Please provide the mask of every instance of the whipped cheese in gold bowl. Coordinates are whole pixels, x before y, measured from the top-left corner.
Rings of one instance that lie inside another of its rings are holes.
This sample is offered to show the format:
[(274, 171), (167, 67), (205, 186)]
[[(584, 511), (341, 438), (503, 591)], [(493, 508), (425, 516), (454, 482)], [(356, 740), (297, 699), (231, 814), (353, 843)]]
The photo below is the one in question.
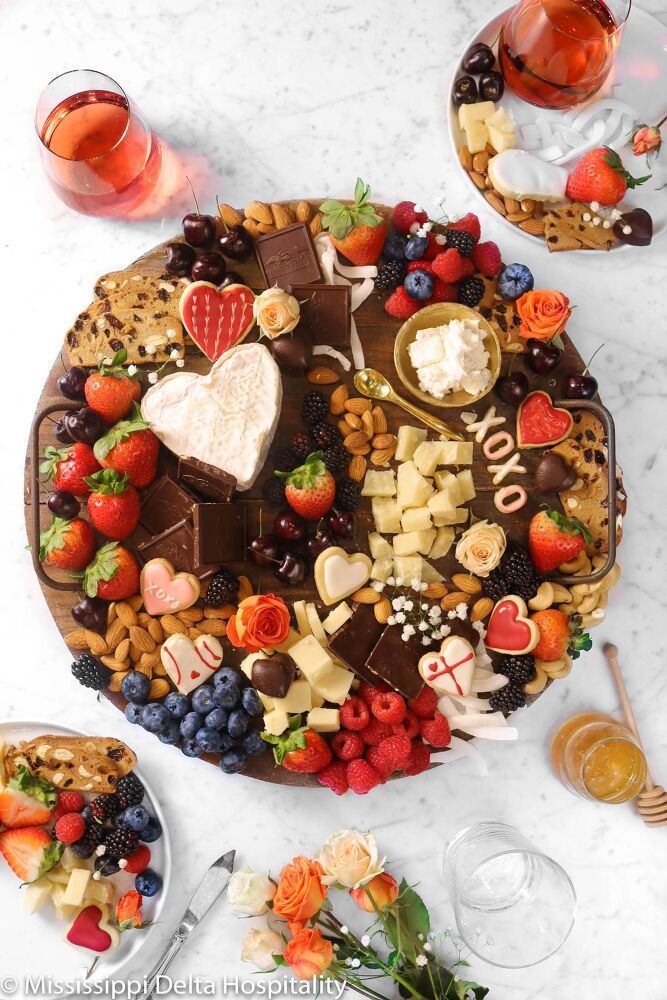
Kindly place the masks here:
[(422, 309), (407, 320), (397, 333), (394, 349), (394, 361), (400, 380), (413, 396), (434, 407), (461, 408), (476, 402), (491, 391), (500, 373), (501, 361), (501, 350), (496, 334), (488, 322), (475, 310), (457, 303), (436, 303)]

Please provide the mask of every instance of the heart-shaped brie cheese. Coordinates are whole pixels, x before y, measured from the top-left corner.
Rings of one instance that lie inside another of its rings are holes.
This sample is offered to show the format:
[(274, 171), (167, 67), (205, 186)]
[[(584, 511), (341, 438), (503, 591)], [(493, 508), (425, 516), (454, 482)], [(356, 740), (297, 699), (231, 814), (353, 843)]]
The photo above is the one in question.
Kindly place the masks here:
[(370, 577), (372, 565), (370, 558), (362, 553), (347, 554), (341, 547), (331, 547), (324, 550), (317, 558), (314, 568), (315, 582), (323, 604), (331, 605), (350, 595), (363, 586)]
[(160, 659), (168, 675), (182, 694), (188, 694), (211, 677), (219, 669), (223, 659), (223, 649), (218, 639), (210, 635), (200, 635), (193, 641), (186, 635), (178, 633), (169, 636), (164, 642), (160, 650)]
[(419, 662), (419, 671), (425, 682), (439, 694), (449, 694), (463, 697), (470, 693), (475, 662), (475, 652), (470, 642), (458, 636), (449, 636), (443, 641), (439, 654), (429, 653), (422, 656)]
[(194, 575), (183, 572), (176, 573), (172, 564), (167, 559), (155, 558), (146, 563), (142, 570), (140, 586), (145, 608), (149, 615), (162, 615), (177, 612), (191, 607), (198, 599), (200, 592), (200, 582)]

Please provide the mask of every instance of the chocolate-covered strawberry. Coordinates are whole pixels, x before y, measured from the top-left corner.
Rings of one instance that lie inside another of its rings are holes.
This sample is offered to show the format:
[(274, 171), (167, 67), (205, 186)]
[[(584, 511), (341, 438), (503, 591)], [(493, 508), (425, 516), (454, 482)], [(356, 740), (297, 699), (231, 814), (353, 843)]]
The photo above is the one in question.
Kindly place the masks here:
[(133, 416), (117, 423), (101, 438), (95, 443), (94, 450), (95, 456), (103, 468), (113, 469), (122, 474), (127, 474), (132, 485), (138, 488), (143, 488), (151, 484), (156, 477), (159, 448), (159, 441), (155, 434), (149, 429), (149, 425), (141, 416), (139, 409), (135, 406)]
[(99, 414), (105, 424), (110, 425), (126, 416), (132, 408), (132, 403), (139, 399), (141, 394), (140, 381), (141, 376), (135, 371), (123, 367), (128, 355), (125, 348), (121, 348), (114, 356), (110, 363), (102, 361), (97, 372), (90, 373), (85, 384), (85, 397), (90, 408)]
[(138, 524), (140, 512), (140, 501), (138, 491), (131, 485), (127, 472), (122, 475), (113, 469), (103, 469), (86, 480), (92, 491), (87, 502), (88, 511), (91, 522), (97, 530), (108, 538), (118, 541), (125, 539), (132, 533)]
[(109, 542), (100, 549), (81, 575), (85, 592), (88, 597), (98, 597), (106, 601), (123, 600), (138, 593), (141, 572), (133, 554), (116, 542)]
[(90, 524), (80, 517), (69, 521), (62, 518), (54, 517), (49, 527), (40, 533), (39, 559), (50, 565), (64, 569), (81, 570), (87, 566), (95, 553), (95, 536)]
[(54, 490), (67, 492), (79, 498), (89, 496), (90, 489), (85, 480), (99, 471), (101, 467), (94, 454), (93, 450), (89, 445), (81, 443), (75, 443), (70, 446), (57, 449), (52, 446), (46, 446), (44, 453), (44, 461), (40, 464), (39, 471), (47, 476)]

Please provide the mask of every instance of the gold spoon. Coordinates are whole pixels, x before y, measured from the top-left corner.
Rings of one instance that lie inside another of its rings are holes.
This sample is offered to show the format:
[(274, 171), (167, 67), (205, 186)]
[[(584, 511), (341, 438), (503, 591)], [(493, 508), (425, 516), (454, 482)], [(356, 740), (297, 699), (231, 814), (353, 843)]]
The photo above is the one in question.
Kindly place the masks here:
[(371, 368), (363, 368), (356, 373), (354, 379), (354, 385), (359, 392), (370, 398), (393, 403), (401, 408), (423, 423), (427, 427), (451, 440), (460, 441), (465, 440), (464, 436), (455, 430), (448, 424), (415, 405), (409, 402), (397, 394), (388, 380), (379, 372)]

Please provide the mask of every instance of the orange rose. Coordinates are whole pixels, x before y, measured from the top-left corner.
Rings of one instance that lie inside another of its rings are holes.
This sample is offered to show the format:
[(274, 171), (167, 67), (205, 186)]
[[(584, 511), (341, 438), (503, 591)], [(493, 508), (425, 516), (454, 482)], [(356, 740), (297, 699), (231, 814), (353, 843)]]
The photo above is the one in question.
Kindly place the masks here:
[(319, 929), (302, 928), (288, 943), (283, 954), (284, 959), (298, 979), (309, 980), (320, 975), (328, 968), (333, 959), (333, 947), (331, 942), (325, 939)]
[(350, 895), (358, 906), (366, 912), (375, 912), (375, 908), (368, 893), (372, 895), (373, 900), (378, 909), (382, 910), (396, 901), (399, 893), (398, 883), (392, 876), (386, 873), (380, 873), (364, 886), (350, 890)]
[(130, 890), (119, 898), (116, 904), (115, 912), (116, 920), (120, 929), (138, 928), (142, 926), (143, 922), (141, 910), (143, 898), (136, 890)]
[(323, 871), (321, 865), (302, 856), (298, 856), (281, 871), (273, 903), (273, 911), (276, 916), (285, 920), (290, 924), (301, 924), (316, 914), (319, 910), (326, 896), (327, 889), (322, 885), (321, 878)]
[(549, 289), (527, 291), (516, 302), (517, 311), (521, 320), (520, 335), (526, 339), (531, 338), (542, 340), (550, 340), (557, 335), (563, 332), (571, 311), (569, 307), (569, 299), (561, 292)]
[(258, 652), (263, 649), (271, 649), (281, 644), (288, 636), (290, 625), (290, 613), (285, 603), (281, 598), (271, 594), (265, 595), (254, 595), (245, 599), (239, 604), (236, 615), (227, 622), (226, 636), (234, 647), (242, 647), (249, 653)]

